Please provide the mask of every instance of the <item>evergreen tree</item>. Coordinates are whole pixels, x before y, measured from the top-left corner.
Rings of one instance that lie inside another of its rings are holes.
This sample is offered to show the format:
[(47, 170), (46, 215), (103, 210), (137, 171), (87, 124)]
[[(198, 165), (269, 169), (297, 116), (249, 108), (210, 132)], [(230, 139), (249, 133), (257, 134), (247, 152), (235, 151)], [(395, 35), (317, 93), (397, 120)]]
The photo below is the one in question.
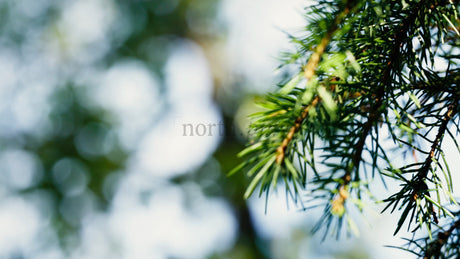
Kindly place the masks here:
[[(403, 1), (385, 0), (367, 1), (353, 0), (319, 1), (306, 9), (307, 25), (302, 36), (289, 36), (297, 50), (284, 56), (282, 67), (290, 76), (280, 83), (277, 92), (268, 94), (261, 104), (266, 110), (252, 116), (250, 145), (238, 154), (246, 160), (229, 174), (245, 169), (251, 181), (243, 197), (248, 198), (260, 186), (259, 195), (268, 194), (282, 180), (288, 194), (307, 211), (312, 207), (322, 206), (324, 214), (315, 227), (314, 232), (324, 227), (325, 233), (332, 232), (339, 237), (342, 227), (351, 233), (357, 229), (349, 214), (355, 210), (363, 212), (367, 200), (379, 201), (373, 196), (373, 185), (382, 184), (390, 191), (396, 185), (400, 185), (382, 201), (385, 205), (384, 211), (401, 212), (394, 234), (403, 228), (415, 233), (426, 233), (426, 237), (409, 239), (404, 249), (422, 258), (460, 258), (460, 207), (453, 195), (452, 174), (458, 173), (458, 168), (450, 168), (442, 147), (443, 140), (450, 138), (460, 152), (457, 141), (460, 130), (460, 65), (460, 36), (459, 0), (407, 0)], [(400, 163), (396, 157), (405, 158)]]

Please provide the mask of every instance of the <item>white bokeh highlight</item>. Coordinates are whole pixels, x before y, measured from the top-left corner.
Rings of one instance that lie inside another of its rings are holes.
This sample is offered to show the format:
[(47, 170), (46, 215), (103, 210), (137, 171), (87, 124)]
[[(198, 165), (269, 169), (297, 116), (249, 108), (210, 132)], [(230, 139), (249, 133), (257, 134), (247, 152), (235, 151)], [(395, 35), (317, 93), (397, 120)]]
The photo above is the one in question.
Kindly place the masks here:
[(36, 235), (40, 229), (41, 219), (37, 210), (29, 203), (19, 198), (9, 197), (2, 197), (0, 205), (0, 257), (7, 258), (12, 252), (21, 251), (28, 251), (30, 247), (32, 247), (35, 241)]
[(117, 63), (108, 69), (99, 81), (96, 80), (93, 98), (100, 105), (104, 108), (113, 112), (119, 125), (119, 133), (122, 144), (128, 149), (132, 149), (136, 147), (141, 136), (149, 128), (159, 112), (160, 87), (157, 79), (151, 71), (142, 62), (133, 60), (125, 60)]
[[(204, 258), (214, 252), (224, 251), (232, 246), (235, 235), (236, 223), (229, 208), (224, 201), (216, 198), (206, 198), (199, 187), (193, 184), (184, 189), (179, 187), (166, 184), (155, 187), (139, 180), (140, 177), (130, 177), (123, 185), (115, 199), (112, 213), (109, 222), (115, 238), (121, 241), (123, 254), (123, 258), (168, 258), (168, 256), (175, 256), (181, 258)], [(150, 194), (147, 198), (140, 194), (150, 189)]]
[[(199, 47), (193, 43), (185, 41), (174, 50), (171, 55), (165, 69), (167, 89), (166, 94), (166, 100), (168, 108), (152, 130), (145, 135), (134, 158), (134, 163), (142, 169), (150, 172), (156, 176), (163, 177), (170, 177), (192, 171), (203, 163), (216, 148), (223, 134), (217, 126), (222, 120), (217, 108), (213, 103), (212, 98), (213, 87), (210, 69), (204, 55)], [(200, 131), (196, 134), (186, 131), (185, 125), (190, 125), (195, 131), (197, 127), (202, 130), (201, 125), (206, 125), (206, 132)], [(210, 129), (208, 124), (217, 124)]]
[(106, 39), (111, 28), (109, 27), (115, 22), (116, 14), (112, 0), (84, 0), (82, 1), (68, 2), (63, 11), (57, 26), (57, 34), (52, 37), (54, 41), (53, 47), (57, 49), (63, 61), (74, 62), (81, 64), (88, 63), (106, 54), (109, 49), (109, 43)]

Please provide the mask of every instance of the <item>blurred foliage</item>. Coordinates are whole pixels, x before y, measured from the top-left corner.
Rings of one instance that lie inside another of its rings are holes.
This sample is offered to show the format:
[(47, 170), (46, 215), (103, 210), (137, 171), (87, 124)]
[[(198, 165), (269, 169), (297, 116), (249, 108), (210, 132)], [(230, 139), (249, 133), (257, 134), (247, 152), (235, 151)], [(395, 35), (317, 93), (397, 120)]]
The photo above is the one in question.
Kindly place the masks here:
[[(126, 151), (121, 148), (112, 129), (113, 125), (107, 117), (107, 111), (88, 109), (82, 105), (78, 86), (67, 85), (56, 89), (51, 99), (50, 132), (44, 136), (25, 135), (24, 149), (37, 155), (43, 167), (43, 176), (38, 184), (22, 191), (26, 194), (33, 193), (39, 189), (46, 191), (53, 199), (53, 220), (62, 242), (66, 239), (66, 235), (71, 235), (81, 227), (82, 219), (94, 210), (105, 210), (111, 201), (112, 195), (106, 181), (109, 175), (123, 169), (124, 164), (128, 155)], [(64, 247), (68, 245), (77, 245), (63, 243)], [(113, 181), (110, 185), (116, 185)]]

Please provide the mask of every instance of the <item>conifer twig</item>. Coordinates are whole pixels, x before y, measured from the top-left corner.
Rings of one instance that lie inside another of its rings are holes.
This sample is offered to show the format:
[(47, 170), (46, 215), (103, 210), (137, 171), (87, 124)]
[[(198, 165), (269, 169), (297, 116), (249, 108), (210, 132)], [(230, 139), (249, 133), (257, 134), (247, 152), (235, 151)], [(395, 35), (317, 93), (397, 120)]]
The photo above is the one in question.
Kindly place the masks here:
[(310, 105), (306, 106), (299, 117), (297, 117), (294, 124), (290, 129), (287, 135), (283, 140), (281, 144), (277, 149), (276, 161), (279, 165), (283, 162), (285, 155), (285, 151), (288, 145), (291, 141), (294, 135), (299, 129), (300, 128), (302, 123), (305, 119), (307, 116), (310, 109), (311, 108), (316, 106), (320, 100), (318, 96), (313, 99), (313, 100)]
[[(458, 55), (453, 51), (460, 47), (450, 42), (454, 36), (450, 28), (458, 28), (458, 1), (438, 0), (434, 2), (425, 0), (407, 2), (339, 0), (334, 1), (320, 1), (307, 13), (311, 19), (305, 29), (306, 37), (293, 37), (299, 49), (287, 58), (285, 65), (302, 64), (297, 74), (281, 85), (280, 92), (268, 95), (263, 107), (269, 110), (253, 115), (257, 120), (251, 125), (255, 130), (254, 143), (238, 154), (249, 158), (236, 169), (252, 166), (247, 173), (252, 180), (245, 194), (246, 199), (260, 185), (260, 195), (275, 189), (281, 177), (284, 181), (287, 195), (291, 196), (296, 204), (300, 186), (306, 190), (307, 201), (312, 203), (308, 208), (323, 207), (323, 215), (313, 229), (314, 233), (325, 226), (325, 235), (330, 231), (336, 232), (338, 239), (342, 226), (347, 225), (350, 232), (357, 233), (357, 228), (352, 218), (350, 205), (362, 211), (367, 208), (362, 195), (374, 198), (369, 184), (377, 172), (386, 188), (385, 176), (400, 181), (401, 189), (382, 201), (387, 204), (381, 213), (389, 209), (402, 211), (394, 235), (408, 222), (407, 232), (415, 221), (419, 223), (414, 232), (426, 226), (429, 237), (409, 240), (409, 245), (416, 244), (418, 248), (414, 254), (431, 258), (444, 254), (458, 253), (459, 240), (456, 235), (460, 227), (460, 220), (442, 202), (441, 193), (458, 206), (453, 195), (452, 170), (442, 147), (443, 138), (448, 134), (456, 146), (460, 147), (450, 126), (460, 131), (458, 118), (460, 105)], [(402, 166), (393, 160), (393, 147), (405, 155), (412, 150), (415, 161)], [(440, 71), (434, 69), (434, 60), (438, 56), (448, 61), (447, 69)], [(436, 217), (450, 217), (454, 219), (451, 224), (441, 228)], [(387, 140), (393, 140), (396, 146), (385, 145)], [(314, 172), (313, 177), (309, 177), (309, 168)], [(320, 165), (315, 161), (318, 157), (322, 160)], [(443, 48), (450, 44), (453, 49)], [(419, 146), (426, 142), (426, 148)], [(369, 167), (373, 173), (369, 177)]]
[(434, 258), (438, 258), (442, 248), (444, 246), (454, 230), (456, 229), (460, 229), (460, 219), (456, 220), (447, 231), (439, 232), (436, 239), (428, 245), (427, 249), (423, 258), (426, 259), (432, 258), (433, 256), (437, 256)]
[[(380, 110), (384, 103), (385, 90), (390, 80), (391, 74), (393, 67), (394, 62), (397, 60), (400, 53), (400, 49), (402, 46), (402, 42), (405, 38), (408, 30), (416, 18), (418, 13), (419, 8), (417, 8), (408, 19), (400, 23), (401, 29), (393, 35), (394, 42), (390, 57), (385, 69), (382, 80), (381, 84), (380, 84), (375, 97), (376, 103), (372, 106), (367, 120), (363, 127), (362, 133), (356, 145), (356, 148), (352, 158), (352, 164), (356, 171), (356, 178), (359, 179), (359, 175), (358, 171), (360, 162), (361, 162), (363, 149), (364, 149), (365, 142), (375, 122), (379, 119), (381, 114)], [(351, 180), (351, 170), (347, 170), (343, 177), (346, 186)]]
[[(321, 56), (323, 55), (332, 38), (334, 33), (338, 30), (338, 26), (346, 16), (350, 12), (353, 1), (351, 0), (347, 2), (346, 6), (343, 11), (338, 14), (335, 18), (333, 23), (324, 36), (321, 40), (319, 45), (315, 49), (304, 69), (304, 76), (306, 79), (308, 81), (312, 79), (316, 72), (315, 71), (319, 64)], [(276, 163), (281, 164), (285, 157), (285, 152), (288, 145), (292, 140), (294, 135), (298, 130), (308, 114), (311, 107), (315, 107), (321, 99), (317, 95), (310, 104), (306, 106), (299, 117), (297, 117), (293, 125), (279, 147), (277, 148)]]
[(449, 122), (452, 117), (455, 106), (454, 104), (449, 105), (449, 106), (440, 126), (437, 134), (431, 147), (430, 153), (428, 155), (423, 165), (418, 174), (419, 179), (423, 179), (426, 178), (432, 161), (434, 156), (435, 156), (435, 152), (439, 147), (441, 141), (447, 129), (447, 126)]
[[(439, 147), (442, 139), (447, 129), (447, 125), (452, 117), (455, 106), (454, 104), (450, 104), (440, 126), (437, 134), (432, 144), (430, 152), (427, 156), (422, 167), (416, 176), (416, 186), (421, 189), (414, 189), (412, 194), (413, 200), (412, 202), (414, 202), (420, 192), (426, 192), (428, 189), (428, 187), (424, 181), (427, 176), (436, 151)], [(435, 223), (438, 223), (438, 220), (433, 204), (429, 202), (429, 206)], [(430, 197), (429, 193), (426, 195)]]

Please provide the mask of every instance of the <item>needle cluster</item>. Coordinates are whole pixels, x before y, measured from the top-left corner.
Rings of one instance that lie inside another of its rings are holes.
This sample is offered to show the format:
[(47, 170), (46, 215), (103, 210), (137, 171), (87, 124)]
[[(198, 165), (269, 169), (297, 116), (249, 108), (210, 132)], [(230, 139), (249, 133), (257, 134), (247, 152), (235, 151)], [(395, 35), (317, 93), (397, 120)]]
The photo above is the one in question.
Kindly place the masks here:
[[(268, 194), (282, 181), (289, 195), (307, 211), (311, 207), (322, 207), (324, 215), (313, 230), (325, 229), (338, 235), (343, 226), (356, 233), (356, 226), (350, 213), (354, 208), (362, 212), (367, 198), (373, 199), (371, 184), (399, 184), (400, 188), (381, 201), (385, 204), (384, 211), (401, 211), (400, 219), (395, 229), (395, 235), (406, 225), (408, 231), (416, 232), (423, 229), (428, 233), (425, 239), (410, 239), (406, 248), (423, 258), (452, 258), (457, 253), (460, 233), (460, 214), (452, 212), (460, 208), (453, 192), (452, 174), (460, 174), (457, 168), (450, 168), (442, 144), (447, 137), (460, 150), (457, 140), (460, 129), (460, 36), (459, 0), (407, 0), (403, 1), (385, 0), (337, 0), (333, 1), (320, 1), (306, 8), (307, 25), (303, 28), (303, 36), (289, 36), (297, 51), (284, 54), (283, 67), (295, 72), (279, 84), (277, 92), (267, 94), (261, 105), (266, 110), (252, 116), (250, 145), (238, 155), (246, 160), (231, 172), (245, 171), (251, 180), (244, 197), (248, 198), (257, 190), (259, 195)], [(395, 163), (395, 154), (403, 154), (404, 160), (402, 164)]]

